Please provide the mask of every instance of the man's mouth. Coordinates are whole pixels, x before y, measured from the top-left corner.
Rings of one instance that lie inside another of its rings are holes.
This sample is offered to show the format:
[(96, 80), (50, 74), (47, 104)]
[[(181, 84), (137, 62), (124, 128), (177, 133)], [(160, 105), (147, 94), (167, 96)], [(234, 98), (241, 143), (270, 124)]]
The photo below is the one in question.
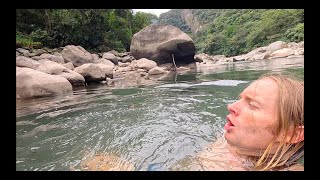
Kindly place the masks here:
[(226, 117), (227, 121), (227, 122), (224, 127), (225, 130), (229, 131), (236, 126), (234, 126), (234, 125), (230, 120), (228, 116)]
[(233, 126), (234, 126), (232, 122), (231, 121), (227, 115), (227, 122), (229, 123)]

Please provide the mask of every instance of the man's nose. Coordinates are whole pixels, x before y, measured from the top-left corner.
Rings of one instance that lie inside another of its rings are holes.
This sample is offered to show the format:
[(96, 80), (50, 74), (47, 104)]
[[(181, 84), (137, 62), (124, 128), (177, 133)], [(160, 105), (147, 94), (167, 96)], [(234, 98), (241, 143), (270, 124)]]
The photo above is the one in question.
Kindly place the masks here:
[(237, 115), (238, 113), (238, 106), (237, 108), (238, 101), (235, 102), (231, 104), (229, 104), (228, 103), (227, 108), (231, 114), (233, 114)]

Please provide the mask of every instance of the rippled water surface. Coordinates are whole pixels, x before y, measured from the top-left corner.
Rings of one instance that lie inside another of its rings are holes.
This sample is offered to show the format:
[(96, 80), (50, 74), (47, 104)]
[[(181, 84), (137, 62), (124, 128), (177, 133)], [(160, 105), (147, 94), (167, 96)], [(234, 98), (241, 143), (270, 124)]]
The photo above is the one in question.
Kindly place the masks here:
[(40, 98), (29, 100), (16, 100), (16, 170), (40, 171), (55, 170), (103, 170), (107, 169), (130, 170), (170, 170), (179, 169), (189, 170), (180, 162), (202, 151), (204, 147), (223, 135), (223, 128), (227, 111), (226, 106), (236, 100), (239, 93), (252, 81), (262, 74), (271, 71), (282, 71), (295, 73), (300, 77), (304, 78), (304, 58), (294, 58), (290, 59), (279, 59), (249, 62), (242, 62), (199, 69), (197, 73), (178, 75), (171, 80), (161, 81), (156, 85), (123, 89), (111, 89), (104, 85), (90, 86), (85, 89), (76, 90), (71, 94), (65, 96)]

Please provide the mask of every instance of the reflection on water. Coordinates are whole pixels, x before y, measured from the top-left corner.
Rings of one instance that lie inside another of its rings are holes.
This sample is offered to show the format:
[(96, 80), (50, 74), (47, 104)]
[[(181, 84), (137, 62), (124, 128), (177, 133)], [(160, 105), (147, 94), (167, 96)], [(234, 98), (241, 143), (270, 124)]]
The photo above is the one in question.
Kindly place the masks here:
[(212, 65), (198, 68), (198, 71), (202, 73), (203, 74), (208, 74), (224, 72), (241, 71), (243, 70), (248, 71), (268, 71), (272, 70), (273, 71), (281, 71), (285, 68), (295, 68), (300, 67), (304, 65), (304, 58), (298, 57), (294, 57), (290, 58), (278, 58), (265, 60), (245, 61), (240, 61), (232, 63)]
[(224, 138), (220, 138), (214, 143), (202, 149), (204, 150), (196, 155), (191, 157), (187, 157), (170, 167), (170, 170), (177, 171), (185, 171), (189, 170), (194, 171), (200, 170), (205, 171), (246, 171), (250, 170), (253, 166), (251, 162), (246, 159), (243, 159), (239, 157), (235, 157), (235, 156), (231, 154), (227, 147), (227, 143)]
[[(124, 160), (117, 156), (111, 155), (110, 155), (97, 154), (92, 157), (89, 157), (83, 160), (80, 165), (80, 170), (85, 171), (133, 171), (135, 170), (134, 166), (130, 163)], [(73, 167), (70, 167), (70, 170), (77, 170)]]
[(197, 165), (197, 156), (209, 145), (222, 136), (227, 111), (226, 106), (236, 100), (239, 94), (250, 82), (265, 72), (274, 71), (292, 72), (303, 78), (304, 70), (303, 59), (286, 60), (279, 61), (267, 60), (263, 62), (236, 63), (213, 68), (203, 69), (196, 73), (181, 75), (148, 87), (120, 89), (109, 89), (106, 85), (92, 86), (76, 90), (70, 95), (55, 97), (50, 97), (16, 101), (16, 170), (42, 171), (53, 170), (137, 170), (143, 171), (172, 170), (206, 170)]

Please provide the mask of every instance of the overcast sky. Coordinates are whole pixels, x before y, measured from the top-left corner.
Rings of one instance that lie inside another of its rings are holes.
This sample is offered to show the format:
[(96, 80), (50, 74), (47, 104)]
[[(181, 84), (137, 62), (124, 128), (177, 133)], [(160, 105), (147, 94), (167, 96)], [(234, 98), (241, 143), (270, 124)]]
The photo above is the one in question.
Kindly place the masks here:
[(154, 14), (158, 16), (158, 18), (160, 14), (163, 13), (167, 12), (171, 9), (133, 9), (134, 14), (135, 13), (138, 12), (142, 12)]

